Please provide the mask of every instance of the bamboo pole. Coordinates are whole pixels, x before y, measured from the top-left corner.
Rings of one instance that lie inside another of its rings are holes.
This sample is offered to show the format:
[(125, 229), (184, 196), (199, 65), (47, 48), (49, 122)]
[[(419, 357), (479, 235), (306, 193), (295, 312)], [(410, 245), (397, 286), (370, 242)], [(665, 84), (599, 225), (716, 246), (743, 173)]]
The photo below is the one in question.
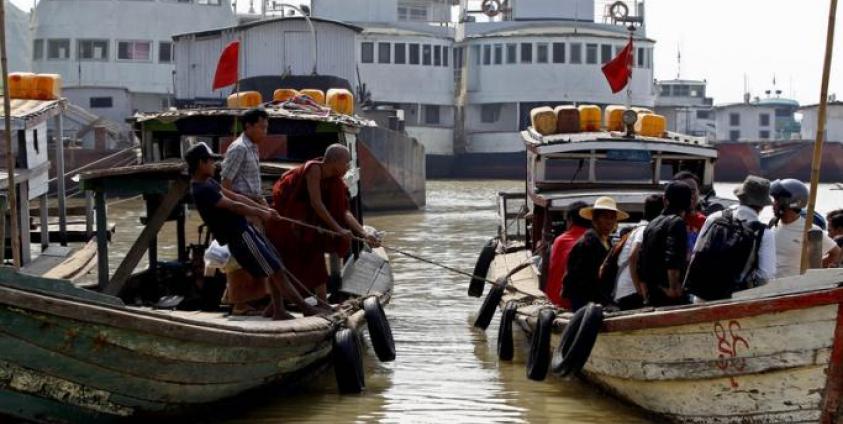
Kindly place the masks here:
[(801, 274), (805, 273), (808, 266), (808, 233), (812, 227), (821, 167), (822, 151), (826, 121), (826, 113), (828, 97), (828, 90), (832, 58), (837, 0), (830, 0), (830, 6), (827, 31), (826, 49), (821, 86), (820, 100), (818, 110), (816, 141), (814, 146), (808, 207), (803, 234), (803, 240), (801, 260)]
[(11, 140), (11, 104), (9, 95), (6, 38), (5, 15), (5, 5), (3, 0), (0, 0), (0, 68), (2, 68), (3, 88), (4, 118), (4, 131), (3, 136), (5, 145), (6, 165), (8, 175), (7, 188), (10, 212), (11, 240), (12, 253), (14, 268), (18, 269), (21, 264), (20, 239), (18, 223), (16, 189), (14, 178), (15, 162), (12, 149)]

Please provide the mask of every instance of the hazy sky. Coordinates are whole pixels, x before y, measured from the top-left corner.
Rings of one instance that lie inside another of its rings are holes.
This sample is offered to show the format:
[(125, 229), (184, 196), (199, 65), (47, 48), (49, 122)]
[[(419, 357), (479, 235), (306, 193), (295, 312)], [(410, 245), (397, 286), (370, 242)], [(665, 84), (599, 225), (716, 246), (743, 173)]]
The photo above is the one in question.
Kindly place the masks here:
[[(719, 104), (742, 100), (745, 74), (749, 90), (755, 96), (764, 96), (764, 91), (772, 88), (773, 75), (784, 96), (796, 98), (802, 104), (818, 103), (828, 16), (829, 0), (646, 0), (646, 17), (648, 36), (656, 40), (655, 61), (655, 76), (658, 80), (675, 78), (677, 73), (677, 48), (681, 49), (682, 63), (680, 77), (690, 79), (708, 79), (708, 94)], [(839, 100), (843, 98), (843, 11), (838, 11), (835, 51), (836, 56), (832, 70), (829, 93), (836, 93)], [(30, 0), (11, 0), (25, 10), (33, 6)], [(248, 8), (248, 0), (238, 0), (238, 10)], [(310, 4), (310, 0), (291, 0), (295, 4)], [(598, 8), (607, 0), (597, 0)]]

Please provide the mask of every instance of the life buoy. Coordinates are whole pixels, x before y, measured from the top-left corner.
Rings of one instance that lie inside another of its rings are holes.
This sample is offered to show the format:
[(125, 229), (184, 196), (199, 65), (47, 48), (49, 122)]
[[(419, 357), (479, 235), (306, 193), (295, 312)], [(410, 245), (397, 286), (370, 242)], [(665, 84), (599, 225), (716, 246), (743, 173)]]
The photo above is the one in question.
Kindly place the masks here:
[(481, 9), (486, 16), (491, 17), (497, 16), (501, 11), (502, 8), (500, 0), (484, 0), (481, 5)]
[(504, 284), (494, 284), (492, 288), (484, 299), (475, 321), (474, 326), (483, 330), (487, 329), (502, 298), (504, 291)]
[(362, 359), (358, 336), (354, 330), (345, 328), (347, 329), (341, 329), (334, 334), (332, 354), (332, 359), (338, 388), (340, 393), (359, 393), (365, 388), (365, 384)]
[(370, 296), (364, 300), (363, 304), (371, 343), (378, 358), (382, 362), (389, 362), (395, 360), (396, 354), (394, 340), (390, 325), (378, 298), (374, 296)]
[(484, 279), (487, 274), (492, 261), (494, 258), (497, 244), (496, 239), (492, 238), (483, 247), (476, 263), (473, 273), (474, 277), (471, 279), (468, 291), (468, 295), (472, 297), (478, 297), (482, 296), (486, 282)]
[(547, 308), (540, 311), (538, 315), (536, 327), (532, 334), (531, 345), (527, 365), (527, 377), (532, 380), (537, 381), (541, 381), (545, 379), (547, 372), (550, 359), (550, 341), (553, 323), (556, 317), (556, 313), (554, 309)]
[(566, 376), (580, 371), (586, 363), (594, 345), (603, 320), (603, 309), (599, 304), (590, 303), (573, 314), (561, 337), (560, 343), (554, 353), (551, 365), (552, 372), (561, 376)]
[(503, 310), (499, 328), (497, 344), (498, 359), (508, 361), (513, 359), (514, 353), (512, 325), (517, 311), (517, 303), (514, 301), (508, 301)]

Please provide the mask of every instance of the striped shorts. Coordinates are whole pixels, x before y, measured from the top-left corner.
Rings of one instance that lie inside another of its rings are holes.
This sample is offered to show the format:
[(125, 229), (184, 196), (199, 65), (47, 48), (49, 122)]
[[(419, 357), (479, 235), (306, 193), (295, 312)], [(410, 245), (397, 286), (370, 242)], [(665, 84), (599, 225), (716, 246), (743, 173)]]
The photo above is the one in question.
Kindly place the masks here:
[(248, 225), (239, 237), (235, 237), (228, 242), (229, 251), (241, 267), (247, 271), (253, 278), (260, 278), (270, 276), (276, 273), (282, 269), (282, 263), (279, 255), (270, 242), (266, 239), (265, 235), (256, 230), (252, 225)]

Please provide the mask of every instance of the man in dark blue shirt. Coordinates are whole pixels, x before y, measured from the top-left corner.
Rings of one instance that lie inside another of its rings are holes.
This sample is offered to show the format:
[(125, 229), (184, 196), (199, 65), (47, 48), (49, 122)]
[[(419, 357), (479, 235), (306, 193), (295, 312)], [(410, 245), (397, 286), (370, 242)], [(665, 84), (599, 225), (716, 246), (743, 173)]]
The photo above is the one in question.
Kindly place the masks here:
[(272, 303), (266, 312), (275, 320), (295, 318), (284, 310), (284, 297), (297, 305), (305, 315), (314, 315), (322, 311), (307, 303), (284, 276), (282, 263), (276, 251), (262, 233), (258, 232), (246, 221), (246, 217), (254, 217), (264, 222), (280, 218), (277, 212), (246, 197), (226, 189), (213, 179), (215, 168), (214, 160), (221, 159), (204, 143), (198, 143), (188, 150), (184, 158), (188, 165), (188, 170), (191, 176), (191, 189), (195, 205), (200, 215), (218, 242), (228, 246), (230, 252), (237, 262), (256, 279), (269, 277), (269, 286)]

